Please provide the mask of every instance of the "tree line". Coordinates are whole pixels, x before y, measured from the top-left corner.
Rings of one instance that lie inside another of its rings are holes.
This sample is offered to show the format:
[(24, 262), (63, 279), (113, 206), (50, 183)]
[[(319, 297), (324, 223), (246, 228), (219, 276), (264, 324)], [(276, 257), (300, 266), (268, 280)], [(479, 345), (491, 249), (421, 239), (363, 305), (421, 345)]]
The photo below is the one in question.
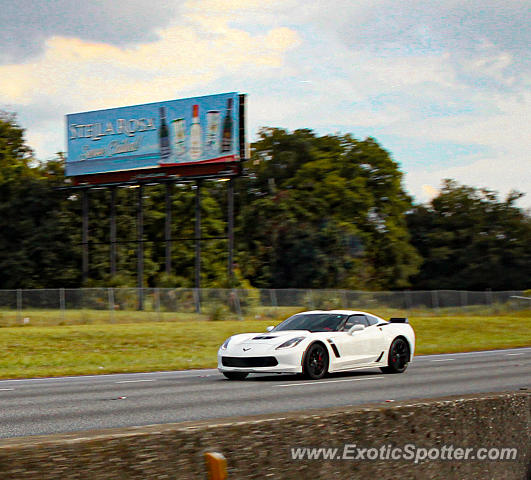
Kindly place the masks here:
[[(462, 185), (447, 179), (438, 195), (428, 204), (415, 204), (405, 191), (399, 166), (374, 138), (359, 140), (348, 134), (319, 136), (309, 129), (289, 130), (263, 127), (252, 147), (252, 156), (244, 165), (245, 175), (235, 181), (235, 278), (230, 286), (227, 271), (227, 242), (220, 238), (202, 242), (202, 287), (252, 286), (264, 288), (427, 289), (509, 290), (530, 288), (531, 282), (531, 216), (515, 204), (522, 194), (515, 192), (500, 200), (495, 192)], [(117, 188), (117, 275), (110, 277), (109, 234), (110, 189), (92, 190), (89, 195), (90, 278), (83, 284), (81, 273), (81, 199), (79, 193), (57, 189), (65, 185), (63, 154), (44, 162), (37, 162), (14, 115), (0, 114), (0, 289), (136, 285), (136, 190), (129, 188)], [(172, 202), (172, 238), (172, 274), (164, 273), (165, 185), (144, 187), (145, 285), (165, 287), (194, 287), (194, 183), (174, 184)], [(201, 195), (202, 237), (222, 237), (226, 235), (227, 204), (225, 183), (205, 180)]]

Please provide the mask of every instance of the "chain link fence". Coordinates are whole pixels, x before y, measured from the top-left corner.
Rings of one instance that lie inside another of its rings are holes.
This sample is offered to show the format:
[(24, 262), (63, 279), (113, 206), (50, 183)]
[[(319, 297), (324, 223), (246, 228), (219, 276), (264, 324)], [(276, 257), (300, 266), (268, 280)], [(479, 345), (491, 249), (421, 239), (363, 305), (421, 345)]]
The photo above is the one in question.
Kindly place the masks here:
[[(279, 289), (223, 289), (115, 288), (62, 289), (21, 290), (0, 290), (0, 326), (19, 325), (48, 325), (100, 323), (120, 323), (150, 321), (171, 321), (200, 319), (211, 320), (258, 318), (276, 318), (309, 309), (353, 309), (366, 310), (382, 316), (403, 315), (431, 316), (444, 315), (488, 315), (514, 312), (531, 308), (531, 304), (523, 291), (456, 291), (450, 290), (373, 292), (341, 290)], [(139, 310), (140, 300), (143, 306)]]

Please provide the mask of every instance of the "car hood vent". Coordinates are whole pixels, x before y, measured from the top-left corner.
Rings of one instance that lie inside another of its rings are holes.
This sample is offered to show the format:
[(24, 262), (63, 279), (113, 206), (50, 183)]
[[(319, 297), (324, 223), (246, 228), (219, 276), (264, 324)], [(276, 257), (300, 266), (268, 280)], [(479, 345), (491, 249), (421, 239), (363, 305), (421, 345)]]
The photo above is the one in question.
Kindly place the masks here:
[(275, 336), (256, 336), (258, 337), (254, 337), (253, 340), (267, 340), (274, 339), (277, 337)]

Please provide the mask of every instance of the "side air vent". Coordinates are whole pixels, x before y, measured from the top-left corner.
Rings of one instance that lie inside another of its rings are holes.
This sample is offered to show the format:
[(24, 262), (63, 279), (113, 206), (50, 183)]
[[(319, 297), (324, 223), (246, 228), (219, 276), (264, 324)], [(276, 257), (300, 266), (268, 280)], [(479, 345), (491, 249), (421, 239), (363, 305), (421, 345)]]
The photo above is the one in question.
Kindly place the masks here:
[(393, 318), (390, 318), (390, 323), (409, 323), (408, 318), (404, 318), (397, 317)]
[(331, 346), (332, 349), (336, 358), (340, 358), (340, 354), (337, 347), (333, 341), (332, 339), (327, 339), (327, 340)]

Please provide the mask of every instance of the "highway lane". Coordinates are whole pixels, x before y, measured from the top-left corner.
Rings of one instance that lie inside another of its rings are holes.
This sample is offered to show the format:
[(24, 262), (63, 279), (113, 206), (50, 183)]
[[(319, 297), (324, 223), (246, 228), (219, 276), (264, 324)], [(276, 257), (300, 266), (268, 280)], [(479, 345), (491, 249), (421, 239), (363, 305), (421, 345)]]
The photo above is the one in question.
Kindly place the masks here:
[(403, 375), (386, 375), (375, 369), (360, 370), (352, 373), (332, 375), (319, 381), (308, 381), (293, 375), (252, 375), (243, 381), (228, 381), (214, 369), (200, 370), (0, 381), (0, 438), (116, 427), (146, 425), (290, 411), (413, 399), (431, 398), (449, 395), (514, 390), (531, 386), (531, 348), (415, 357), (414, 361)]

